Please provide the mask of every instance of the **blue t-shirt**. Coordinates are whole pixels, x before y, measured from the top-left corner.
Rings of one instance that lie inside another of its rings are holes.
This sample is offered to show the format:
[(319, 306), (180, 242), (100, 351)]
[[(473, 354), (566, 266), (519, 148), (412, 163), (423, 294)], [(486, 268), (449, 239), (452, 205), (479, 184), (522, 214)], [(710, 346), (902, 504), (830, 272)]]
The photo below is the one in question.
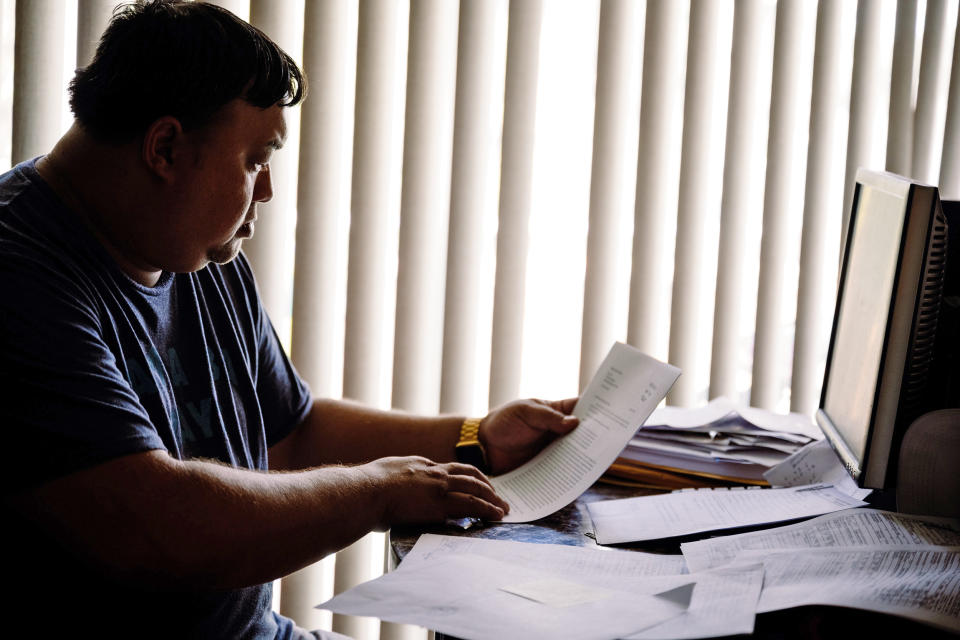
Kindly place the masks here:
[[(178, 459), (212, 458), (243, 469), (267, 470), (267, 448), (284, 438), (306, 417), (311, 405), (310, 392), (287, 359), (259, 299), (251, 270), (243, 255), (225, 266), (212, 264), (196, 273), (163, 273), (156, 287), (144, 287), (126, 275), (82, 222), (47, 186), (30, 160), (0, 176), (0, 342), (0, 427), (7, 450), (2, 472), (5, 499), (56, 478), (129, 454), (161, 449)], [(69, 633), (88, 628), (95, 636), (241, 638), (287, 637), (291, 623), (271, 613), (271, 584), (219, 592), (161, 591), (112, 581), (80, 558), (61, 549), (56, 537), (23, 517), (8, 525), (16, 540), (6, 548), (5, 575), (15, 595), (5, 609), (33, 631), (51, 624)]]

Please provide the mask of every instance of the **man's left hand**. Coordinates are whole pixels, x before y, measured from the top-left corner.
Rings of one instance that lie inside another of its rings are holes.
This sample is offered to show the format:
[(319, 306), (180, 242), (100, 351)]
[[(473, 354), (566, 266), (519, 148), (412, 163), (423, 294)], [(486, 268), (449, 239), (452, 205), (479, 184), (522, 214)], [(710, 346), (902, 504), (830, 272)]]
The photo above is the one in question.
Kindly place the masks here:
[(547, 401), (534, 399), (513, 401), (493, 410), (480, 422), (479, 438), (485, 449), (490, 475), (496, 475), (509, 471), (530, 459), (551, 441), (572, 431), (579, 423), (579, 419), (571, 414), (578, 398), (570, 398), (559, 401)]

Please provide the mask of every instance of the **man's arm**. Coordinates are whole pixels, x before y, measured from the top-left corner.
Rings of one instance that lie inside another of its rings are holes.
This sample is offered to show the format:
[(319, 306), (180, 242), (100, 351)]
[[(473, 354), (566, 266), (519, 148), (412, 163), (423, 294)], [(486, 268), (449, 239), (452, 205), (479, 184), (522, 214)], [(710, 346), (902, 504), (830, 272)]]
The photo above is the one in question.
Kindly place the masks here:
[(293, 473), (267, 473), (238, 469), (208, 461), (178, 461), (160, 450), (126, 456), (49, 482), (11, 500), (8, 505), (52, 534), (63, 546), (121, 580), (164, 587), (224, 589), (263, 583), (287, 574), (353, 542), (367, 532), (401, 523), (428, 522), (470, 516), (496, 520), (503, 516), (505, 506), (479, 472), (467, 465), (434, 463), (422, 458), (389, 458), (354, 467), (328, 467)]
[[(305, 420), (289, 435), (269, 450), (270, 469), (296, 470), (324, 464), (351, 464), (365, 462), (386, 456), (419, 455), (439, 462), (452, 461), (464, 416), (423, 417), (392, 411), (381, 411), (345, 400), (317, 399)], [(558, 401), (524, 400), (512, 402), (491, 411), (480, 423), (480, 439), (486, 450), (491, 473), (498, 474), (510, 470), (533, 456), (550, 441), (573, 430), (578, 424), (577, 418), (571, 415), (576, 398)]]

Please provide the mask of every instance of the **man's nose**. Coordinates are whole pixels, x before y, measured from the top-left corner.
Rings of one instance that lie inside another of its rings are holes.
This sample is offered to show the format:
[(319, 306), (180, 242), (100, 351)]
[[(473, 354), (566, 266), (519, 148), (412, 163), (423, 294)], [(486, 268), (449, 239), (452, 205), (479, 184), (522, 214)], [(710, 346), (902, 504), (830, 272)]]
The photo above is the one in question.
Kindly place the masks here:
[(272, 199), (273, 194), (271, 174), (269, 166), (268, 166), (258, 174), (254, 188), (253, 201), (258, 202), (267, 202)]

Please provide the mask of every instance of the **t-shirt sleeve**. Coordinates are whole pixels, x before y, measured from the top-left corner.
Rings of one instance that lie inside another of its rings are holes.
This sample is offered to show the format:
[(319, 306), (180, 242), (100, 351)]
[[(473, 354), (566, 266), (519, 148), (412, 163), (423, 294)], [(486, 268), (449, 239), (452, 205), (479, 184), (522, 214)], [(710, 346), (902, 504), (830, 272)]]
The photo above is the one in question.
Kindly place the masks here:
[(21, 264), (7, 258), (0, 265), (0, 383), (4, 391), (4, 401), (0, 405), (0, 422), (3, 426), (8, 446), (12, 444), (5, 468), (6, 493), (16, 492), (126, 454), (164, 448), (162, 441), (104, 339), (94, 301), (79, 286), (36, 263)]
[(285, 352), (274, 327), (256, 292), (253, 274), (245, 257), (241, 254), (236, 261), (240, 273), (253, 293), (251, 299), (256, 327), (258, 344), (256, 387), (264, 422), (268, 447), (274, 445), (292, 432), (307, 417), (312, 405), (312, 395), (308, 386), (298, 373)]

